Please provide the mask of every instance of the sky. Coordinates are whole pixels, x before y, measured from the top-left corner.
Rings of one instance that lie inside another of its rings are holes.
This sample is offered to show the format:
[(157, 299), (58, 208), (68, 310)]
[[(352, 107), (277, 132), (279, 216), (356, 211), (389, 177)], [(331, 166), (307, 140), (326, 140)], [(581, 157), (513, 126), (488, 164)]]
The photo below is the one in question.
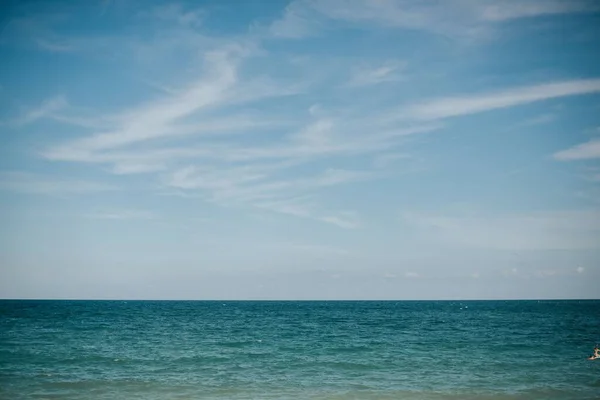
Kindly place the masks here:
[(68, 1), (6, 1), (0, 8), (0, 298), (165, 299), (480, 299), (599, 298), (600, 268), (600, 4), (593, 0), (393, 0), (193, 1), (171, 2), (140, 0)]

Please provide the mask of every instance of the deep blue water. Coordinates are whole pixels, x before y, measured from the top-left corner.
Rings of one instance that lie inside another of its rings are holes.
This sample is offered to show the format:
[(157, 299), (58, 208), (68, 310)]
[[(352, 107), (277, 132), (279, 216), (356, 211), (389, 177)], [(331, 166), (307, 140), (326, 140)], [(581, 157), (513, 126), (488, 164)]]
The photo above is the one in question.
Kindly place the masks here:
[(0, 399), (377, 399), (600, 399), (600, 362), (586, 359), (600, 338), (600, 301), (514, 301), (264, 302), (94, 301), (10, 301), (0, 301)]

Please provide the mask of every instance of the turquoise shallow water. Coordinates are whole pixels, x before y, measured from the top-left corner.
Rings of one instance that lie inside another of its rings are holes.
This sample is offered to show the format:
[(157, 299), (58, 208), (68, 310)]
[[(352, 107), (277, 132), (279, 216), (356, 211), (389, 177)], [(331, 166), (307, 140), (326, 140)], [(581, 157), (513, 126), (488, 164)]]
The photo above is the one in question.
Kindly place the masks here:
[(0, 399), (430, 399), (434, 400), (457, 399), (600, 399), (600, 363), (586, 360), (596, 342), (600, 342), (600, 301), (338, 302), (224, 302), (132, 301), (0, 301)]

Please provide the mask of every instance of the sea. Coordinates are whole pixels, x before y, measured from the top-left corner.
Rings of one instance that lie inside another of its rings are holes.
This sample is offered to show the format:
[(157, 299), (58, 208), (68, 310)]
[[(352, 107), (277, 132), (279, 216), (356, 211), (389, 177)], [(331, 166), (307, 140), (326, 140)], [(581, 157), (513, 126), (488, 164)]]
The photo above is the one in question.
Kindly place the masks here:
[(600, 399), (600, 362), (587, 359), (600, 339), (600, 300), (543, 301), (67, 301), (1, 300), (0, 305), (0, 399), (28, 399), (354, 399), (467, 400)]

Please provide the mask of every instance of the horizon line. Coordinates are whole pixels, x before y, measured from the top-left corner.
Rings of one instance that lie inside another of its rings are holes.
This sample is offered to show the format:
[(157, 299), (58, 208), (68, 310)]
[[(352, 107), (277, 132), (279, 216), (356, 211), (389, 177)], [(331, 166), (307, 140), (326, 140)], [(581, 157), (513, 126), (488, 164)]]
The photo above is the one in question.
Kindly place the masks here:
[(90, 298), (86, 299), (82, 298), (0, 298), (0, 301), (107, 301), (116, 302), (120, 301), (145, 302), (416, 302), (423, 301), (434, 302), (469, 301), (600, 301), (600, 298), (484, 298), (452, 299), (448, 298), (442, 299), (139, 299), (117, 298)]

